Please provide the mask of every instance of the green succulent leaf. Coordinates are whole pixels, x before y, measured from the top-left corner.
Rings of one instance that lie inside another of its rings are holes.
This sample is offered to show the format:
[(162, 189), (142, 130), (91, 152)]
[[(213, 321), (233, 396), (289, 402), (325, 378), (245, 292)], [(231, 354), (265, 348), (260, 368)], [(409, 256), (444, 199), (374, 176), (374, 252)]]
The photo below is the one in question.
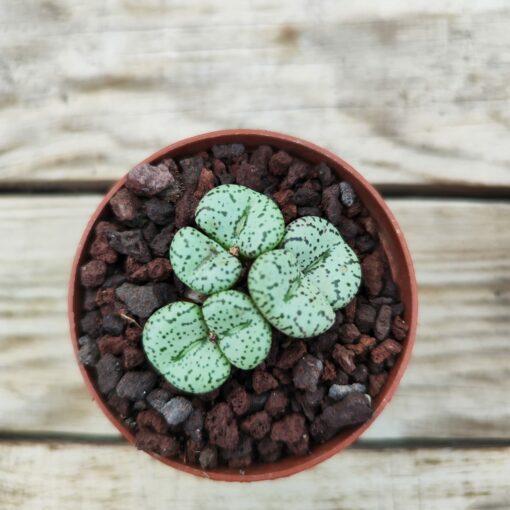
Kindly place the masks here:
[(249, 297), (239, 291), (223, 291), (207, 299), (202, 308), (196, 304), (188, 302), (178, 302), (172, 303), (158, 310), (150, 317), (145, 325), (143, 335), (143, 346), (149, 360), (158, 371), (173, 385), (180, 390), (191, 393), (205, 393), (213, 390), (222, 385), (230, 375), (231, 365), (247, 370), (255, 367), (267, 357), (271, 344), (271, 328), (256, 308)]
[(308, 216), (297, 219), (288, 225), (280, 247), (293, 254), (295, 258), (299, 268), (308, 282), (318, 288), (325, 296), (334, 310), (338, 310), (348, 304), (357, 293), (361, 280), (361, 267), (357, 256), (331, 223), (322, 218), (314, 216)]
[(173, 385), (183, 391), (194, 393), (205, 393), (213, 390), (222, 384), (230, 376), (230, 364), (218, 347), (209, 340), (209, 332), (203, 317), (201, 308), (196, 304), (187, 302), (175, 302), (161, 308), (151, 315), (145, 325), (143, 333), (143, 346), (149, 360), (158, 371)]
[(246, 370), (254, 368), (266, 358), (270, 350), (272, 333), (270, 326), (256, 308), (248, 296), (238, 291), (230, 290), (209, 297), (203, 305), (203, 314), (210, 331), (214, 332), (218, 339), (218, 345), (221, 350), (234, 366)]
[(334, 310), (324, 295), (303, 275), (293, 254), (281, 249), (262, 254), (252, 265), (248, 278), (248, 285), (251, 297), (261, 312), (272, 325), (289, 336), (300, 338), (312, 337), (321, 334), (332, 326), (335, 318)]
[(243, 186), (232, 184), (218, 186), (208, 192), (201, 200), (196, 210), (195, 219), (198, 226), (227, 250), (238, 249), (242, 257), (254, 259), (263, 253), (276, 247), (280, 242), (284, 233), (285, 225), (282, 213), (276, 203), (266, 196)]
[(242, 266), (238, 258), (228, 253), (215, 241), (209, 238), (199, 231), (191, 227), (183, 227), (175, 234), (170, 247), (170, 258), (173, 269), (179, 279), (195, 291), (207, 295), (227, 289), (233, 286), (241, 274)]

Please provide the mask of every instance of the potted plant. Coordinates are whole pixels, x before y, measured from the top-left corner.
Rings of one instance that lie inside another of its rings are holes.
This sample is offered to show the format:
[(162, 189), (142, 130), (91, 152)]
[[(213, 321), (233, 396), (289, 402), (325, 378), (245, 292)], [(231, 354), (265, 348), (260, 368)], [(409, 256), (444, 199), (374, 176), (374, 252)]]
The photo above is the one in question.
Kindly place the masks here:
[(127, 440), (177, 469), (219, 480), (252, 481), (287, 476), (317, 464), (354, 442), (380, 413), (394, 393), (409, 360), (416, 333), (417, 293), (412, 262), (402, 234), (383, 199), (354, 169), (334, 155), (308, 142), (268, 131), (232, 130), (200, 135), (169, 146), (148, 158), (115, 184), (91, 218), (79, 244), (70, 281), (69, 314), (72, 340), (87, 387), (100, 407)]

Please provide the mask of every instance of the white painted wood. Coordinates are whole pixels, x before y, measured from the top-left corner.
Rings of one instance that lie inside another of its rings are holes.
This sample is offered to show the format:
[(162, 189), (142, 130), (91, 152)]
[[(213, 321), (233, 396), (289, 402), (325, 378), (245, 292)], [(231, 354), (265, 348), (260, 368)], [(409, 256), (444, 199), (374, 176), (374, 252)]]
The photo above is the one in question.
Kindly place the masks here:
[[(508, 348), (510, 289), (510, 232), (508, 228), (510, 204), (491, 202), (416, 200), (391, 200), (390, 203), (408, 239), (417, 268), (421, 303), (419, 332), (413, 360), (394, 399), (364, 437), (373, 439), (417, 437), (444, 438), (510, 438), (510, 407), (508, 403), (510, 372), (510, 352)], [(100, 200), (99, 195), (37, 196), (5, 196), (0, 198), (0, 391), (0, 431), (63, 432), (116, 435), (115, 431), (88, 396), (73, 357), (68, 335), (66, 311), (66, 288), (72, 256), (86, 220)]]
[(77, 508), (91, 510), (140, 509), (163, 510), (178, 508), (182, 510), (223, 509), (247, 510), (292, 508), (296, 510), (337, 510), (341, 509), (358, 510), (458, 510), (473, 509), (507, 510), (510, 506), (510, 494), (508, 480), (510, 473), (510, 448), (488, 449), (347, 450), (311, 470), (280, 480), (247, 484), (214, 482), (178, 472), (127, 446), (22, 443), (1, 443), (0, 448), (0, 478), (2, 510), (73, 510)]
[(509, 85), (510, 6), (505, 0), (389, 1), (283, 0), (234, 0), (189, 2), (182, 0), (78, 0), (3, 0), (0, 4), (0, 182), (112, 179), (121, 176), (130, 166), (162, 146), (189, 135), (226, 127), (248, 127), (273, 129), (301, 136), (335, 150), (375, 183), (455, 183), (510, 186), (510, 120)]

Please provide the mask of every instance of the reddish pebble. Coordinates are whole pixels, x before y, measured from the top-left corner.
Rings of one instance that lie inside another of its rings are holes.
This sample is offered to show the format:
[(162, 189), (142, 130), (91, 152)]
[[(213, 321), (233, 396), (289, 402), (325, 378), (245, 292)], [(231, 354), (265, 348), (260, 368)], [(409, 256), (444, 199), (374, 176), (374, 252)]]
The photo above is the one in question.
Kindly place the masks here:
[(279, 390), (275, 390), (270, 392), (265, 404), (265, 409), (268, 414), (273, 417), (278, 417), (284, 414), (287, 407), (289, 401), (287, 397), (283, 391)]
[(137, 417), (137, 426), (141, 429), (148, 429), (154, 432), (162, 434), (166, 433), (168, 429), (168, 425), (166, 421), (162, 415), (158, 412), (154, 410), (146, 410), (139, 413)]
[(371, 351), (370, 356), (372, 361), (377, 364), (381, 364), (394, 354), (397, 354), (401, 352), (402, 348), (401, 344), (396, 341), (392, 339), (386, 339), (380, 344)]
[(80, 269), (80, 279), (81, 283), (84, 287), (89, 288), (97, 287), (103, 283), (105, 279), (106, 275), (107, 269), (105, 262), (97, 260), (93, 260), (83, 265)]
[(261, 411), (251, 415), (247, 418), (241, 423), (241, 430), (257, 440), (261, 439), (270, 431), (271, 425), (271, 419), (266, 411)]
[(270, 373), (260, 370), (254, 370), (252, 377), (252, 385), (255, 393), (260, 394), (278, 387), (278, 382)]
[(293, 340), (288, 347), (283, 350), (276, 364), (277, 367), (283, 369), (290, 369), (303, 357), (306, 352), (306, 346), (304, 342), (299, 340)]
[(355, 354), (351, 351), (342, 345), (338, 344), (334, 347), (332, 354), (333, 359), (337, 362), (341, 369), (348, 374), (351, 374), (355, 370), (356, 366), (354, 362), (354, 358)]
[(303, 415), (297, 414), (291, 414), (286, 416), (281, 420), (273, 424), (271, 430), (271, 438), (275, 441), (281, 441), (287, 443), (298, 443), (306, 433), (305, 418)]
[(214, 173), (210, 170), (204, 167), (201, 171), (198, 182), (196, 190), (194, 193), (194, 197), (199, 200), (209, 191), (214, 187), (215, 183), (215, 178)]
[(145, 357), (143, 351), (135, 347), (127, 345), (123, 351), (123, 365), (126, 371), (136, 367), (140, 365), (145, 361)]
[(385, 383), (387, 379), (388, 375), (386, 372), (382, 372), (379, 374), (372, 374), (368, 376), (369, 384), (369, 393), (372, 398), (378, 395)]
[(117, 219), (122, 222), (131, 221), (136, 218), (141, 205), (139, 199), (127, 189), (123, 188), (114, 195), (110, 201), (110, 206)]

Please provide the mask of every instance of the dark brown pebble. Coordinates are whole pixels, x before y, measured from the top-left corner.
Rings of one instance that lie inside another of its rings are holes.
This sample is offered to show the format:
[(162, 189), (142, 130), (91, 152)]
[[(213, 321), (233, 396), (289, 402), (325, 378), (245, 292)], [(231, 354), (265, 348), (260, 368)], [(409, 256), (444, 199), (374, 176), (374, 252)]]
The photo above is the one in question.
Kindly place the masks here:
[(271, 419), (266, 411), (261, 411), (251, 415), (245, 419), (241, 423), (241, 430), (250, 436), (257, 440), (261, 439), (267, 434), (268, 434), (271, 428)]
[(235, 419), (231, 409), (226, 403), (219, 403), (212, 408), (207, 414), (205, 422), (205, 427), (209, 435), (210, 443), (226, 449), (232, 449), (236, 447), (239, 441), (239, 433)]
[(348, 374), (352, 374), (356, 367), (354, 362), (354, 358), (355, 354), (351, 351), (342, 345), (338, 344), (334, 348), (332, 354), (333, 359), (335, 360), (342, 370)]
[(179, 452), (179, 442), (174, 437), (164, 434), (160, 434), (145, 430), (141, 430), (136, 435), (136, 445), (138, 449), (157, 453), (165, 457), (170, 458), (175, 457)]
[(117, 394), (122, 398), (127, 398), (132, 401), (141, 400), (153, 389), (157, 382), (157, 377), (155, 373), (150, 371), (129, 371), (124, 374), (117, 385), (116, 390)]
[(259, 192), (264, 190), (265, 187), (263, 178), (265, 173), (260, 168), (250, 164), (244, 161), (240, 166), (236, 176), (236, 183), (247, 187)]
[(271, 158), (273, 154), (273, 151), (271, 147), (267, 145), (261, 145), (254, 150), (250, 158), (250, 163), (265, 173), (268, 169), (268, 165)]
[(103, 333), (116, 336), (117, 335), (122, 335), (125, 325), (124, 321), (119, 315), (115, 314), (109, 314), (103, 318), (102, 325)]
[(92, 337), (97, 337), (101, 329), (101, 314), (96, 310), (92, 310), (94, 311), (87, 312), (83, 317), (80, 322), (80, 327), (82, 332)]
[(117, 219), (121, 222), (130, 222), (136, 219), (139, 214), (141, 204), (138, 198), (126, 188), (122, 188), (112, 197), (109, 203), (112, 210)]
[(269, 165), (269, 171), (273, 174), (277, 176), (284, 176), (294, 159), (286, 152), (280, 150), (270, 158)]
[(368, 376), (369, 384), (369, 393), (372, 398), (378, 395), (385, 383), (387, 379), (388, 375), (386, 372), (382, 372), (379, 374), (371, 374)]
[(265, 405), (265, 409), (268, 414), (274, 418), (281, 417), (279, 416), (283, 415), (288, 405), (288, 398), (282, 390), (276, 390), (270, 392), (266, 401)]
[(159, 193), (172, 184), (175, 179), (168, 169), (163, 167), (156, 167), (146, 163), (134, 167), (127, 175), (126, 187), (131, 191), (137, 195), (148, 197), (151, 197)]
[(354, 425), (365, 422), (372, 416), (372, 410), (368, 399), (365, 395), (358, 393), (351, 393), (342, 400), (325, 408), (321, 415), (315, 419), (311, 426), (310, 431), (312, 436), (317, 442), (322, 442), (331, 438), (341, 429), (347, 426)]
[(250, 408), (251, 404), (251, 400), (250, 396), (245, 389), (241, 385), (231, 391), (226, 398), (227, 403), (229, 404), (233, 411), (237, 416), (241, 416), (247, 413)]
[(295, 160), (290, 166), (286, 175), (280, 184), (280, 189), (286, 189), (294, 187), (298, 182), (302, 180), (307, 178), (310, 171), (310, 166), (305, 162), (301, 160)]
[(143, 364), (145, 360), (145, 356), (142, 350), (132, 346), (127, 345), (123, 351), (123, 366), (125, 370), (130, 370)]
[(377, 251), (367, 256), (366, 256), (362, 263), (362, 278), (364, 285), (370, 296), (374, 297), (380, 294), (383, 287), (384, 264), (380, 253)]
[(158, 412), (154, 410), (144, 410), (138, 414), (136, 421), (139, 429), (147, 429), (154, 432), (162, 434), (166, 433), (168, 429), (168, 425), (165, 420), (163, 416)]
[(338, 337), (341, 343), (346, 344), (351, 344), (360, 337), (360, 332), (356, 325), (352, 323), (345, 323), (340, 327)]
[(363, 333), (370, 333), (374, 326), (377, 312), (375, 308), (368, 304), (359, 304), (356, 311), (356, 317), (355, 322), (359, 330)]
[(215, 178), (214, 173), (210, 170), (206, 168), (202, 168), (199, 178), (196, 190), (194, 193), (194, 198), (199, 200), (209, 191), (215, 186)]
[(271, 439), (275, 441), (281, 441), (287, 443), (297, 443), (307, 433), (304, 416), (300, 414), (291, 414), (286, 416), (281, 420), (273, 423), (271, 430)]
[(322, 207), (324, 211), (326, 217), (333, 225), (337, 226), (340, 224), (342, 217), (342, 206), (339, 200), (339, 184), (334, 184), (323, 190), (322, 198)]
[(256, 394), (261, 394), (278, 387), (278, 381), (269, 373), (258, 369), (253, 372), (252, 379), (252, 386)]
[(323, 162), (318, 164), (315, 170), (321, 183), (323, 188), (326, 188), (332, 185), (335, 181), (335, 177), (330, 167)]
[(282, 447), (281, 443), (274, 441), (269, 437), (266, 437), (257, 444), (257, 449), (260, 457), (262, 461), (268, 463), (275, 462), (281, 457), (282, 453)]
[(228, 161), (233, 161), (241, 157), (245, 153), (245, 148), (243, 144), (233, 143), (235, 144), (226, 144), (214, 145), (212, 148), (212, 152), (215, 158), (220, 159), (225, 159)]
[(115, 388), (122, 376), (122, 370), (120, 360), (111, 354), (106, 354), (100, 358), (100, 359), (96, 366), (97, 380), (98, 388), (102, 394), (106, 394)]
[(375, 363), (380, 364), (385, 362), (389, 358), (393, 355), (401, 352), (402, 348), (400, 343), (392, 339), (388, 338), (382, 342), (376, 347), (372, 350), (370, 354), (371, 360)]
[(109, 244), (105, 234), (101, 234), (103, 235), (98, 235), (91, 245), (89, 252), (94, 259), (102, 261), (108, 264), (113, 264), (117, 261), (118, 257), (117, 253)]
[(128, 417), (130, 412), (130, 403), (128, 399), (122, 398), (114, 393), (112, 393), (109, 397), (107, 401), (109, 407), (113, 409), (120, 417), (124, 419)]
[(321, 360), (309, 354), (305, 354), (293, 368), (293, 382), (295, 387), (302, 390), (315, 391), (323, 370), (323, 364)]
[(289, 345), (289, 346), (283, 349), (277, 362), (276, 366), (281, 369), (290, 369), (303, 357), (306, 352), (306, 346), (304, 342), (300, 340), (292, 340)]
[(98, 260), (93, 260), (80, 267), (80, 279), (81, 283), (84, 287), (89, 288), (97, 287), (103, 283), (105, 279), (106, 275), (107, 269), (105, 262)]
[(388, 335), (390, 330), (392, 314), (392, 310), (390, 306), (385, 304), (380, 307), (378, 312), (374, 327), (374, 335), (377, 340), (381, 340), (385, 339)]
[(168, 257), (170, 243), (174, 235), (174, 225), (168, 225), (162, 229), (160, 233), (156, 235), (150, 243), (150, 247), (153, 253), (158, 257)]
[(129, 230), (121, 232), (109, 232), (107, 236), (109, 244), (114, 250), (121, 254), (130, 256), (139, 262), (146, 263), (152, 259), (150, 251), (144, 238), (143, 237), (141, 230), (135, 229), (137, 230)]
[(171, 222), (173, 222), (175, 213), (175, 207), (170, 203), (166, 201), (162, 200), (158, 198), (152, 198), (146, 202), (145, 205), (146, 214), (151, 221), (158, 225), (165, 225)]
[(398, 340), (401, 341), (405, 339), (408, 333), (409, 327), (405, 321), (400, 316), (396, 316), (392, 321), (391, 330), (393, 337)]

